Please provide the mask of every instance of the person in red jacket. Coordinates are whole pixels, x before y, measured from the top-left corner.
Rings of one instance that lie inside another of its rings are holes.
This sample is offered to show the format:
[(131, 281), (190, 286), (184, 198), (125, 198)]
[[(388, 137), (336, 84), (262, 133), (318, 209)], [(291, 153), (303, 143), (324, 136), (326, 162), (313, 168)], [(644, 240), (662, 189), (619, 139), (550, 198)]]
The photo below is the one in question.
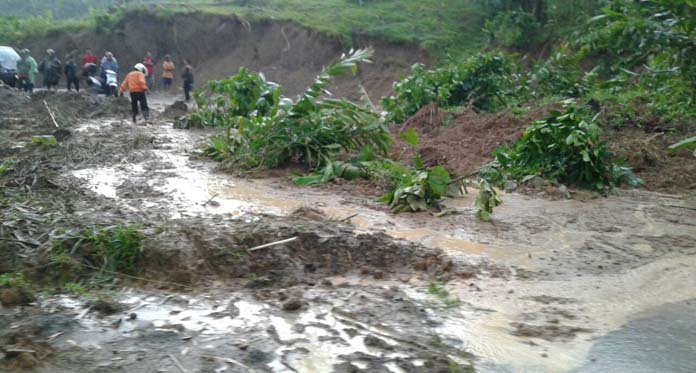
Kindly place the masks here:
[(89, 49), (86, 49), (85, 53), (82, 58), (82, 72), (83, 76), (88, 76), (88, 64), (92, 64), (96, 66), (97, 62), (97, 56), (92, 53), (91, 49), (87, 48)]
[(150, 90), (154, 89), (154, 63), (151, 52), (148, 51), (143, 59), (143, 62), (142, 62), (145, 66), (147, 70), (147, 74), (146, 78), (147, 80), (148, 86)]
[(146, 93), (148, 89), (146, 80), (147, 70), (143, 64), (139, 63), (134, 66), (134, 70), (127, 75), (120, 87), (119, 91), (122, 96), (127, 89), (130, 93), (132, 107), (133, 123), (136, 123), (138, 111), (138, 105), (139, 103), (145, 120), (149, 120), (149, 109), (147, 103)]

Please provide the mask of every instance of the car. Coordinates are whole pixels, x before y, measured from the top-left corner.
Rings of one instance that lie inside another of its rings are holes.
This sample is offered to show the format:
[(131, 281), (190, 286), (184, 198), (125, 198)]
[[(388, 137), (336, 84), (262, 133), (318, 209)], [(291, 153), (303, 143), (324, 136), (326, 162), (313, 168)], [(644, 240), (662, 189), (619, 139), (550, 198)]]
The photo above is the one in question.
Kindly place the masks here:
[(15, 86), (17, 79), (17, 63), (21, 58), (13, 48), (6, 46), (0, 46), (0, 80), (4, 83), (13, 87)]

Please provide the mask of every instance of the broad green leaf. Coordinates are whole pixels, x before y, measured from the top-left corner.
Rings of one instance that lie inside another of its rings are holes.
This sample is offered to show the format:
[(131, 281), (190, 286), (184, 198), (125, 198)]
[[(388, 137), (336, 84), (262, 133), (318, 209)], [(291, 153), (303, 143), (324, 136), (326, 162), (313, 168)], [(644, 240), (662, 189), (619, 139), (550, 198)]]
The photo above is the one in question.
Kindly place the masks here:
[(413, 146), (417, 146), (419, 144), (419, 140), (417, 132), (412, 128), (408, 128), (408, 129), (400, 134), (400, 138), (407, 142), (409, 144)]

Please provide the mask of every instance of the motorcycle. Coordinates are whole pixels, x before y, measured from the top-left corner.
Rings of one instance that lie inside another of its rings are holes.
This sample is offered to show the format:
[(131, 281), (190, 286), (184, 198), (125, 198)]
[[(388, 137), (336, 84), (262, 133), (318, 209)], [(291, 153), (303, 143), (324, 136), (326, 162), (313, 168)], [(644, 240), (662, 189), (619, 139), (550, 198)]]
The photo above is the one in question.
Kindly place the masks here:
[(111, 70), (103, 71), (101, 77), (97, 76), (97, 66), (94, 64), (86, 64), (83, 68), (83, 74), (86, 78), (88, 86), (93, 87), (98, 94), (103, 94), (107, 96), (118, 96), (118, 73)]

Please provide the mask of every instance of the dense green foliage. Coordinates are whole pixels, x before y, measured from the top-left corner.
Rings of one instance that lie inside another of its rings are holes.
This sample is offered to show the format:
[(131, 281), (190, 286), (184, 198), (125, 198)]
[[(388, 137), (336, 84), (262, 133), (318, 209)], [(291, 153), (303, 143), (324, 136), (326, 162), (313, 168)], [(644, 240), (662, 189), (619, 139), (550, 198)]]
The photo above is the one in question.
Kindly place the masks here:
[(482, 53), (472, 56), (463, 63), (451, 63), (447, 66), (428, 71), (422, 63), (413, 66), (410, 76), (404, 78), (394, 86), (395, 96), (387, 97), (382, 100), (382, 105), (387, 112), (387, 121), (402, 122), (416, 112), (422, 107), (433, 102), (444, 107), (470, 105), (481, 110), (493, 111), (497, 108), (504, 107), (506, 103), (506, 98), (515, 83), (513, 74), (514, 68), (511, 57), (504, 53)]
[(612, 156), (605, 141), (600, 140), (601, 131), (594, 118), (588, 120), (587, 115), (572, 102), (565, 102), (565, 112), (551, 112), (547, 118), (532, 123), (525, 131), (521, 139), (511, 147), (501, 147), (494, 153), (495, 159), (494, 163), (484, 168), (484, 177), (499, 184), (506, 179), (521, 180), (534, 176), (540, 176), (563, 183), (585, 187), (600, 191), (606, 191), (619, 183), (624, 175), (621, 168), (612, 163)]
[(638, 2), (625, 0), (616, 0), (603, 10), (602, 14), (593, 18), (583, 36), (574, 42), (580, 54), (597, 61), (601, 73), (610, 78), (593, 88), (592, 98), (614, 104), (612, 108), (623, 116), (628, 116), (642, 122), (661, 121), (675, 126), (693, 121), (696, 117), (696, 66), (693, 62), (696, 58), (696, 1), (655, 0)]
[(598, 9), (607, 4), (608, 0), (576, 0), (572, 1), (558, 0), (479, 0), (480, 5), (487, 16), (484, 29), (491, 45), (496, 46), (516, 48), (525, 50), (538, 47), (545, 43), (556, 41), (569, 35), (586, 20), (597, 13)]
[(386, 153), (391, 140), (387, 130), (378, 114), (372, 110), (344, 99), (322, 98), (331, 78), (351, 72), (356, 73), (358, 62), (369, 62), (372, 50), (357, 50), (342, 56), (341, 60), (325, 68), (310, 87), (295, 100), (282, 96), (279, 86), (265, 81), (262, 76), (250, 73), (244, 69), (237, 75), (225, 80), (209, 83), (208, 92), (198, 95), (199, 110), (190, 116), (190, 120), (198, 124), (226, 127), (226, 133), (212, 139), (205, 152), (214, 158), (228, 161), (246, 168), (283, 166), (292, 161), (298, 161), (314, 168), (327, 165), (340, 154), (357, 150), (368, 146), (380, 153)]

